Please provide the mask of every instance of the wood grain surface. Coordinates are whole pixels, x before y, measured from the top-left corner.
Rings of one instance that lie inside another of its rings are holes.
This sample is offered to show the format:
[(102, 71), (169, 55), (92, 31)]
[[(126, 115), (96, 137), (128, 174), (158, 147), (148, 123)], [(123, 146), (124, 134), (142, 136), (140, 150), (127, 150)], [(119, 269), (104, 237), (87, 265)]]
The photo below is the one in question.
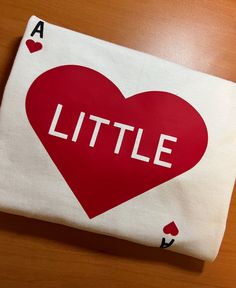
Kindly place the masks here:
[[(0, 213), (0, 288), (23, 287), (123, 287), (179, 287), (183, 288), (216, 287), (236, 287), (236, 197), (234, 192), (232, 199), (226, 231), (221, 249), (218, 258), (212, 263), (203, 263), (202, 261), (175, 253), (147, 247), (112, 238), (81, 231), (62, 226), (8, 214)], [(236, 82), (236, 1), (206, 0), (155, 0), (143, 1), (139, 0), (83, 1), (70, 0), (66, 1), (34, 0), (0, 0), (0, 92), (1, 96), (7, 80), (20, 39), (24, 31), (27, 20), (31, 15), (35, 15), (45, 20), (74, 30), (155, 55), (192, 68), (228, 79)]]

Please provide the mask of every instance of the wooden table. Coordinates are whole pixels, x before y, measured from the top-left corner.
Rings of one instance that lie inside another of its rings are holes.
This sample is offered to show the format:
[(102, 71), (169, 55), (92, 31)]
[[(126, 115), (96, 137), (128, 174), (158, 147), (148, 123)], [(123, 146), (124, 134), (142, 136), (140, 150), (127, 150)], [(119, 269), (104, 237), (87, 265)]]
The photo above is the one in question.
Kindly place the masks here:
[[(20, 287), (29, 288), (38, 287), (130, 287), (179, 287), (183, 288), (200, 287), (236, 287), (236, 197), (233, 195), (229, 216), (227, 228), (222, 246), (217, 260), (213, 263), (204, 263), (196, 259), (159, 249), (150, 248), (103, 236), (77, 230), (62, 226), (16, 216), (0, 213), (0, 288)], [(26, 0), (0, 0), (0, 93), (2, 94), (17, 48), (28, 18), (34, 14), (50, 22), (122, 45), (144, 51), (192, 68), (228, 79), (236, 82), (236, 1), (206, 0), (171, 0), (151, 0), (147, 1), (135, 0), (92, 1)]]

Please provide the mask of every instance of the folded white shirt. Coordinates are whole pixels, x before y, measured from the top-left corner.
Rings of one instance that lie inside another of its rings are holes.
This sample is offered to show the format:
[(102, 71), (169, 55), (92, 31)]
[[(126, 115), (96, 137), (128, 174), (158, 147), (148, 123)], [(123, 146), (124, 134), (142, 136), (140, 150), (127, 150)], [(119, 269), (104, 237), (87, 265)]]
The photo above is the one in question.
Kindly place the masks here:
[(225, 228), (230, 200), (235, 179), (236, 165), (236, 85), (232, 82), (189, 69), (156, 57), (56, 26), (32, 16), (29, 21), (18, 51), (4, 94), (0, 112), (0, 210), (11, 213), (58, 223), (85, 230), (113, 236), (149, 246), (159, 247), (210, 261), (214, 260), (219, 250)]

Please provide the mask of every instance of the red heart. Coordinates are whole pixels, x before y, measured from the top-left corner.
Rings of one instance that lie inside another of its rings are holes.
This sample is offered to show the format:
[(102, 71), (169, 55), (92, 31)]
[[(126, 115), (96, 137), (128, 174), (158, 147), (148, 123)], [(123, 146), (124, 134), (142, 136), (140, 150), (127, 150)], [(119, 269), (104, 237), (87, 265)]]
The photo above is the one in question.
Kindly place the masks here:
[(35, 40), (29, 39), (26, 41), (26, 45), (28, 49), (30, 52), (31, 53), (33, 53), (42, 49), (43, 46), (42, 43), (38, 42), (33, 41)]
[[(187, 171), (197, 164), (203, 155), (207, 146), (207, 129), (201, 116), (189, 103), (177, 96), (167, 92), (150, 91), (141, 93), (125, 99), (120, 90), (107, 78), (98, 72), (85, 67), (74, 65), (67, 65), (54, 68), (40, 75), (32, 84), (27, 94), (26, 103), (26, 110), (29, 121), (53, 161), (77, 198), (90, 218), (94, 217)], [(154, 163), (158, 143), (161, 134), (169, 135), (177, 138), (177, 142), (165, 140), (163, 146), (171, 150), (171, 155), (163, 151), (159, 160), (173, 164), (171, 169)], [(114, 152), (121, 129), (114, 126), (115, 122), (122, 123), (134, 127), (134, 131), (126, 131), (118, 154)], [(88, 146), (91, 144), (96, 122), (90, 119), (90, 115), (101, 117), (110, 121), (110, 125), (102, 123), (94, 147)], [(139, 154), (151, 158), (147, 163), (148, 158), (138, 159), (130, 157), (134, 149), (134, 144), (137, 140), (138, 128), (143, 128), (143, 133), (138, 150), (135, 155)], [(71, 140), (81, 111), (85, 113), (81, 128), (76, 142)], [(66, 139), (49, 134), (49, 129), (56, 123), (55, 131), (69, 135)], [(61, 113), (55, 114), (56, 108), (62, 108)], [(58, 116), (57, 123), (51, 120)]]
[(163, 228), (163, 232), (166, 234), (172, 234), (170, 235), (174, 236), (178, 235), (179, 231), (174, 221), (172, 221)]

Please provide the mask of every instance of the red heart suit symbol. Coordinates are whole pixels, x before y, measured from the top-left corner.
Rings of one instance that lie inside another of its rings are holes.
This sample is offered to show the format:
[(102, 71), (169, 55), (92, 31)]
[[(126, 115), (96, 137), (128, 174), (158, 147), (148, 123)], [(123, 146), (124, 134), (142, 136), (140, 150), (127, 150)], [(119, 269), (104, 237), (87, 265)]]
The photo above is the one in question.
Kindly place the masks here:
[(38, 42), (33, 41), (35, 40), (29, 39), (26, 41), (26, 45), (28, 49), (30, 52), (31, 53), (37, 52), (37, 51), (41, 50), (43, 46), (42, 47), (42, 43)]
[(174, 236), (178, 235), (179, 231), (174, 221), (172, 221), (163, 228), (163, 232), (166, 234), (170, 234), (170, 235)]
[(51, 158), (90, 218), (94, 217), (187, 171), (197, 164), (203, 155), (207, 146), (207, 131), (205, 123), (200, 115), (188, 102), (177, 96), (166, 92), (150, 91), (137, 94), (125, 99), (121, 92), (110, 80), (100, 73), (89, 68), (75, 65), (67, 65), (54, 68), (40, 75), (32, 84), (27, 94), (26, 103), (26, 110), (29, 121)]

